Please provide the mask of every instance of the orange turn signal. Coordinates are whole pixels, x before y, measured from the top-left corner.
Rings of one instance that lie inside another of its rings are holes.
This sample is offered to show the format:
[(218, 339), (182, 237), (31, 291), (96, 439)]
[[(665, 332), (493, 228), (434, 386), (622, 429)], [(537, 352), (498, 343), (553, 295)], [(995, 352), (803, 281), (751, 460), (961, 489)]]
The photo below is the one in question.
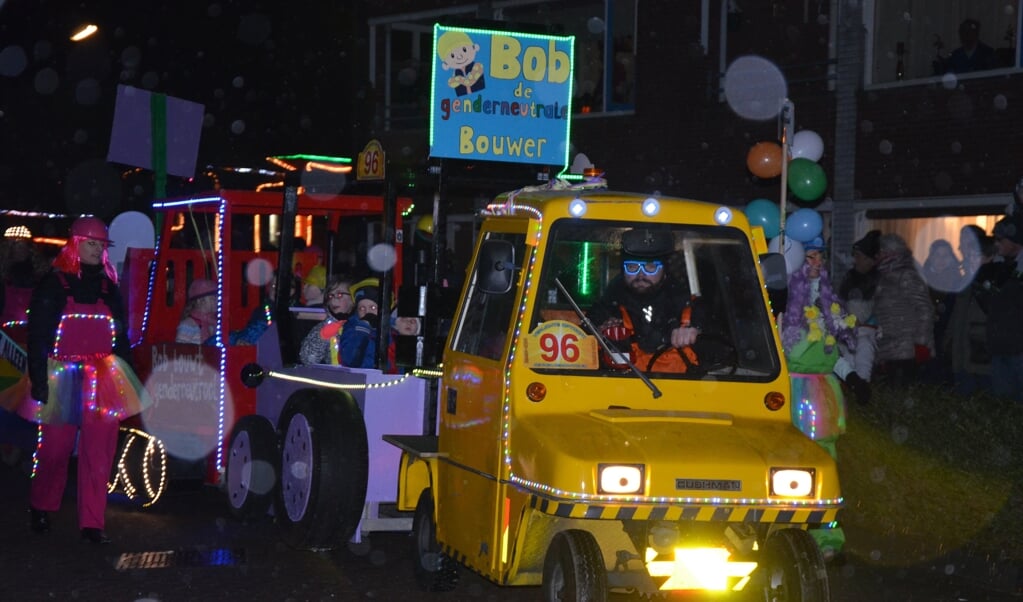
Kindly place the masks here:
[(772, 411), (777, 411), (783, 408), (786, 402), (784, 394), (773, 390), (765, 395), (764, 402), (766, 408)]
[(546, 386), (542, 383), (533, 381), (526, 387), (526, 394), (529, 399), (534, 402), (539, 402), (545, 399), (547, 392)]

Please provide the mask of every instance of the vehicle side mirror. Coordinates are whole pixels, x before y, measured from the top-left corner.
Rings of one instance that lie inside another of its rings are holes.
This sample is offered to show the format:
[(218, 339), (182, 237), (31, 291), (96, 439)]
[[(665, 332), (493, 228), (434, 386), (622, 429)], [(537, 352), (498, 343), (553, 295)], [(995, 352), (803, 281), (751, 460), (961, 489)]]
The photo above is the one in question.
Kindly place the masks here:
[(515, 271), (515, 253), (514, 246), (507, 240), (488, 239), (481, 243), (477, 267), (478, 286), (482, 292), (489, 294), (505, 294), (511, 290)]
[(771, 290), (780, 291), (787, 289), (788, 276), (786, 263), (784, 255), (777, 253), (767, 253), (760, 256), (759, 260), (762, 273), (766, 287)]

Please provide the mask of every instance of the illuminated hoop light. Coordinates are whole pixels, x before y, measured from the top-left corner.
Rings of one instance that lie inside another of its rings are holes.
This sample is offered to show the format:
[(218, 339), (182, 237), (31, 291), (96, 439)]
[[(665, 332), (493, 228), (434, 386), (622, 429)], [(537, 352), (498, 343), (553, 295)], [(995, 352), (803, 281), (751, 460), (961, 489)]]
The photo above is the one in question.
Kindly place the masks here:
[[(143, 507), (150, 507), (158, 501), (166, 489), (167, 479), (167, 456), (165, 447), (161, 440), (145, 432), (133, 428), (121, 427), (122, 431), (127, 433), (125, 444), (116, 464), (117, 468), (114, 478), (108, 485), (108, 493), (114, 493), (120, 484), (123, 493), (131, 500), (136, 500), (141, 497), (140, 491), (144, 491), (147, 501), (142, 503)], [(138, 484), (134, 483), (131, 477), (129, 469), (129, 453), (136, 441), (145, 441), (145, 446), (142, 457), (142, 464), (140, 468), (143, 483)], [(153, 465), (155, 459), (159, 464), (159, 477), (158, 482), (154, 482), (148, 468)]]

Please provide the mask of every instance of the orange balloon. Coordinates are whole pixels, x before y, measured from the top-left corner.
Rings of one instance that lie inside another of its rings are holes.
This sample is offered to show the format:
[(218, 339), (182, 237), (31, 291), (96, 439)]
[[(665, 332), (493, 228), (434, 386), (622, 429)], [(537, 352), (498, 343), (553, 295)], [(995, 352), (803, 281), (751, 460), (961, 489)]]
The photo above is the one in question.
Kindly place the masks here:
[(782, 168), (782, 148), (778, 143), (772, 142), (759, 142), (751, 147), (747, 157), (747, 166), (751, 173), (760, 178), (772, 178), (780, 175)]

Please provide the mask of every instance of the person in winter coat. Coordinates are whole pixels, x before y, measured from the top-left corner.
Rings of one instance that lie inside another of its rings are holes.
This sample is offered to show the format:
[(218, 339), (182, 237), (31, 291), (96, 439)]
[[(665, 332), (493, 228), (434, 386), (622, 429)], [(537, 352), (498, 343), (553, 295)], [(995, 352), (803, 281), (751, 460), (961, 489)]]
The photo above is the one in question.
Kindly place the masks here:
[(837, 292), (849, 312), (857, 317), (856, 334), (856, 346), (854, 350), (843, 348), (843, 353), (851, 364), (853, 371), (846, 379), (860, 403), (866, 403), (870, 397), (869, 381), (871, 381), (876, 352), (877, 321), (874, 312), (874, 297), (880, 276), (876, 266), (878, 257), (881, 234), (880, 230), (872, 230), (852, 245), (853, 266), (842, 280)]
[(990, 378), (991, 366), (986, 337), (987, 315), (980, 302), (977, 284), (985, 281), (993, 269), (997, 269), (997, 264), (993, 262), (996, 253), (994, 239), (986, 234), (982, 228), (969, 224), (961, 230), (959, 248), (962, 255), (962, 273), (972, 282), (956, 295), (948, 325), (940, 342), (943, 354), (947, 358), (952, 371), (953, 389), (958, 395), (969, 396), (977, 392), (991, 389)]
[(32, 295), (28, 325), (28, 393), (17, 412), (40, 425), (35, 459), (38, 464), (30, 487), (31, 530), (41, 534), (50, 530), (49, 513), (59, 510), (67, 479), (70, 458), (78, 438), (77, 490), (78, 522), (83, 540), (99, 544), (110, 542), (104, 531), (107, 488), (116, 449), (120, 421), (141, 412), (151, 401), (131, 368), (122, 302), (117, 285), (117, 276), (106, 251), (110, 242), (105, 224), (96, 217), (82, 217), (72, 223), (69, 240), (54, 261), (54, 270), (42, 280)]
[(991, 386), (995, 394), (1023, 403), (1023, 316), (1020, 311), (1023, 306), (1023, 214), (1015, 213), (998, 221), (993, 230), (993, 234), (997, 251), (1004, 261), (995, 265), (998, 269), (981, 283), (980, 302), (987, 312), (987, 347), (991, 357)]
[(934, 340), (935, 312), (928, 285), (918, 273), (911, 251), (903, 238), (897, 234), (889, 233), (881, 236), (878, 269), (880, 276), (876, 293), (874, 311), (878, 324), (877, 360), (879, 369), (896, 386), (908, 385), (916, 381), (922, 365), (934, 356), (935, 345)]
[(309, 364), (323, 363), (336, 364), (340, 363), (339, 344), (340, 332), (355, 307), (350, 289), (351, 283), (346, 277), (334, 277), (327, 285), (324, 306), (327, 313), (327, 317), (311, 329), (302, 342), (299, 354), (302, 363)]

